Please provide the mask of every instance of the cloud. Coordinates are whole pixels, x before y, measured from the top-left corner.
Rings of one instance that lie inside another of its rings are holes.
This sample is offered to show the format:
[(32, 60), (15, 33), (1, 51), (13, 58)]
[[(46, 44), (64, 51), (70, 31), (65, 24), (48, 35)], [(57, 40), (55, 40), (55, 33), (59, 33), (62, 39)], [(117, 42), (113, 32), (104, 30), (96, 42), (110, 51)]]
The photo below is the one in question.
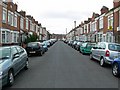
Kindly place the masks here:
[(113, 0), (13, 0), (14, 2), (18, 2), (18, 9), (21, 10), (21, 9), (26, 11), (26, 13), (32, 15), (35, 19), (41, 23), (43, 24), (41, 25), (45, 27), (48, 28), (46, 29), (51, 31), (51, 33), (62, 33), (64, 32), (65, 34), (65, 30), (67, 27), (69, 32), (74, 26), (74, 21), (77, 21), (77, 25), (78, 25), (83, 21), (88, 19), (88, 17), (92, 17), (92, 14), (93, 12), (100, 13), (100, 9), (101, 9), (103, 5), (108, 6), (106, 7), (112, 8), (113, 6)]

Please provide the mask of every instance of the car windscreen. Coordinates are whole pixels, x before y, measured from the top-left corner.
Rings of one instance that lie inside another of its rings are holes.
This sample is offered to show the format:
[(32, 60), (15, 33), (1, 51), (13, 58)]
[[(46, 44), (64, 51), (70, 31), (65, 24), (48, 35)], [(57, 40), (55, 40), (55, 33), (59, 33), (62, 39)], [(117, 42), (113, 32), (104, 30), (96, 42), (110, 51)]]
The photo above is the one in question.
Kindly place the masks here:
[(116, 44), (109, 44), (108, 46), (109, 50), (115, 51), (119, 51), (120, 53), (120, 45)]
[(10, 48), (5, 48), (1, 47), (0, 50), (0, 60), (5, 59), (9, 59), (11, 55), (11, 51)]

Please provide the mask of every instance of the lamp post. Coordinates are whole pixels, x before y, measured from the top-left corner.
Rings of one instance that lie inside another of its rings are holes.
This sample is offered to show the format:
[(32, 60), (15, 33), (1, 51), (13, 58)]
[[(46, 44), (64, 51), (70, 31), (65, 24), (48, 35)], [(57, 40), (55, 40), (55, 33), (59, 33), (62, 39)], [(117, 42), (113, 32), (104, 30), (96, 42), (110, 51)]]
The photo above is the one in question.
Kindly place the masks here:
[(76, 40), (75, 30), (76, 28), (76, 21), (74, 21), (74, 40)]

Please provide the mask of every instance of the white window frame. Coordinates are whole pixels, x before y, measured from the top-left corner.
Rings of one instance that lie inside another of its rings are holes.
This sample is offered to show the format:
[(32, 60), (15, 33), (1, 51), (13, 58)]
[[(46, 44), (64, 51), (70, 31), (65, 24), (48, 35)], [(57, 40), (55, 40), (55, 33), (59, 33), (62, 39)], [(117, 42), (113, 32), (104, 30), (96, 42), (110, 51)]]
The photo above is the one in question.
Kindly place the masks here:
[(24, 18), (22, 16), (20, 19), (20, 28), (23, 29), (24, 29)]
[(10, 11), (8, 11), (8, 24), (11, 25), (12, 25), (12, 12)]
[(103, 18), (104, 20), (103, 15), (101, 18), (100, 16), (99, 23), (99, 29), (102, 29), (104, 24)]
[(30, 29), (32, 32), (32, 21), (30, 21)]
[(112, 14), (108, 16), (108, 29), (111, 25), (113, 28), (113, 14)]
[(12, 26), (17, 27), (17, 14), (14, 14), (14, 20), (13, 24), (15, 25)]
[[(5, 42), (4, 42), (1, 40), (2, 43), (11, 43), (12, 42), (11, 38), (12, 40), (11, 35), (11, 30), (6, 29), (2, 29), (1, 34), (2, 38), (3, 36), (2, 35), (4, 30), (5, 34)], [(7, 32), (9, 32), (10, 35), (7, 36)]]
[(3, 12), (2, 17), (2, 22), (5, 23), (7, 22), (7, 9), (3, 7), (3, 11), (2, 14)]
[(28, 30), (29, 25), (29, 21), (26, 17), (26, 29)]

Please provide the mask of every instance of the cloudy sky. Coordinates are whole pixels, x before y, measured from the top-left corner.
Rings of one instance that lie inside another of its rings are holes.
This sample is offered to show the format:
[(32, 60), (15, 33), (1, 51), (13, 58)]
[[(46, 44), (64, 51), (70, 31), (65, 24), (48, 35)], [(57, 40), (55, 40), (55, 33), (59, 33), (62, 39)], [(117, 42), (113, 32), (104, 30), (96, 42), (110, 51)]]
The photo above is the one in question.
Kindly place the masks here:
[(102, 6), (106, 6), (111, 9), (113, 6), (113, 0), (13, 0), (13, 2), (18, 4), (18, 8), (19, 12), (21, 10), (26, 11), (27, 16), (28, 15), (32, 15), (36, 20), (37, 21), (42, 24), (43, 27), (47, 27), (46, 28), (50, 33), (54, 33), (59, 34), (64, 33), (65, 35), (66, 31), (66, 27), (68, 33), (73, 27), (74, 29), (74, 22), (75, 20), (77, 25), (78, 25), (83, 21), (88, 19), (88, 17), (91, 17), (93, 12), (99, 13), (100, 15), (100, 8), (101, 10)]

